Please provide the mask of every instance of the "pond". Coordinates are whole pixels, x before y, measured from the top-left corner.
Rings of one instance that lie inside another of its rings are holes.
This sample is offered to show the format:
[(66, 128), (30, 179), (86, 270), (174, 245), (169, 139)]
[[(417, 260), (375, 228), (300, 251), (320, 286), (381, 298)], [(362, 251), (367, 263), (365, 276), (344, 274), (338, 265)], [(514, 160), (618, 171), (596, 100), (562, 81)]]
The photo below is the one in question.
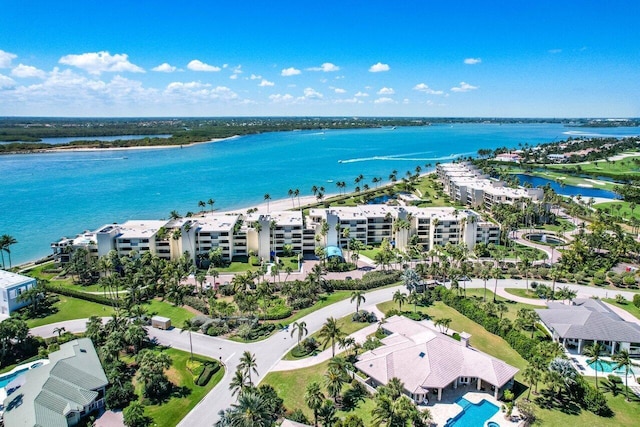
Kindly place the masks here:
[(367, 202), (369, 204), (383, 204), (389, 201), (390, 200), (395, 200), (395, 196), (383, 195), (379, 196), (372, 199)]
[(605, 190), (598, 188), (581, 187), (566, 185), (562, 185), (556, 181), (544, 178), (522, 174), (515, 174), (521, 185), (525, 183), (529, 183), (534, 187), (541, 187), (550, 184), (550, 187), (557, 193), (566, 196), (575, 196), (580, 195), (584, 198), (597, 197), (601, 198), (618, 199), (621, 197), (613, 191)]
[(566, 243), (565, 241), (557, 237), (546, 234), (528, 234), (523, 237), (528, 240), (536, 243), (540, 243), (554, 246), (559, 245), (565, 245)]

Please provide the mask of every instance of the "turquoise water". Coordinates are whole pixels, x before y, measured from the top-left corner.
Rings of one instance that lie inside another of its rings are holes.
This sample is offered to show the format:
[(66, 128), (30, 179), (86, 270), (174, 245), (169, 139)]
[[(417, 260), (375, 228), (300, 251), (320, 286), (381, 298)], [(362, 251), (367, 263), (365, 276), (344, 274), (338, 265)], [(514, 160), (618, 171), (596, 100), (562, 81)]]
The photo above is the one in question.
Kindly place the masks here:
[(217, 209), (248, 207), (262, 202), (266, 192), (274, 199), (287, 198), (288, 189), (300, 189), (301, 195), (311, 195), (311, 186), (325, 186), (327, 193), (338, 193), (336, 182), (344, 180), (352, 191), (354, 178), (362, 173), (370, 186), (372, 177), (381, 177), (386, 181), (391, 171), (397, 169), (399, 178), (418, 165), (450, 161), (460, 155), (474, 155), (479, 148), (517, 147), (519, 143), (537, 144), (566, 138), (569, 132), (583, 132), (613, 135), (630, 135), (638, 133), (637, 129), (573, 129), (554, 124), (498, 125), (488, 124), (458, 124), (388, 129), (282, 132), (241, 137), (218, 143), (203, 144), (182, 148), (92, 152), (54, 153), (0, 156), (0, 233), (13, 235), (20, 242), (11, 248), (13, 264), (50, 254), (49, 244), (63, 236), (72, 236), (85, 230), (93, 230), (104, 224), (132, 219), (164, 219), (174, 209), (181, 213), (199, 210), (198, 201), (213, 198)]
[(460, 398), (455, 402), (463, 408), (463, 410), (453, 418), (449, 419), (445, 425), (445, 427), (479, 427), (484, 426), (485, 422), (499, 411), (498, 407), (485, 399), (484, 399), (478, 404), (473, 404), (464, 398)]
[[(614, 372), (618, 374), (625, 374), (625, 368), (621, 368), (614, 370), (615, 363), (604, 360), (600, 360), (596, 362), (589, 361), (587, 362), (589, 366), (593, 369), (603, 373), (612, 373)], [(629, 374), (634, 374), (633, 369), (629, 369)]]
[(3, 388), (12, 381), (19, 376), (25, 373), (30, 369), (28, 368), (24, 368), (8, 375), (0, 376), (0, 388)]
[(614, 192), (595, 187), (591, 188), (566, 185), (562, 185), (556, 181), (540, 177), (521, 174), (514, 175), (517, 177), (521, 185), (522, 185), (526, 182), (530, 183), (533, 187), (544, 186), (548, 184), (556, 193), (567, 196), (575, 196), (580, 195), (585, 198), (595, 197), (614, 198), (619, 198), (620, 196)]

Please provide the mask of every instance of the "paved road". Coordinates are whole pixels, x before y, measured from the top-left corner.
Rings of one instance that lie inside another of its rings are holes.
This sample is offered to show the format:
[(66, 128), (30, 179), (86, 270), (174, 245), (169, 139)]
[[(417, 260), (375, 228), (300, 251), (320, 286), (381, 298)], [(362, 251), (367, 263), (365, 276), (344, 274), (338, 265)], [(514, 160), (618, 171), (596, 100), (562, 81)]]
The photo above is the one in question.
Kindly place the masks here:
[[(261, 381), (268, 372), (275, 369), (281, 359), (296, 343), (295, 338), (291, 338), (289, 332), (280, 331), (268, 339), (257, 343), (244, 344), (196, 333), (191, 334), (194, 353), (222, 360), (226, 365), (225, 375), (218, 385), (180, 422), (179, 426), (190, 427), (211, 427), (218, 419), (218, 412), (230, 406), (235, 400), (229, 390), (230, 381), (244, 351), (249, 351), (255, 354), (257, 359), (259, 375), (253, 378), (255, 383)], [(319, 310), (301, 319), (306, 322), (309, 334), (319, 330), (328, 317), (332, 316), (338, 318), (345, 316), (354, 310), (356, 306), (347, 299)], [(183, 350), (189, 351), (189, 334), (176, 328), (166, 331), (149, 328), (149, 335), (156, 338), (159, 343)], [(31, 329), (33, 334), (45, 336), (55, 335), (53, 328), (63, 326), (67, 331), (82, 332), (87, 319), (80, 319)], [(630, 300), (634, 293), (625, 291), (613, 292), (608, 290), (586, 286), (561, 284), (578, 290), (578, 296), (584, 297), (596, 296), (601, 297), (611, 297), (615, 294), (620, 293)], [(398, 286), (367, 292), (365, 305), (368, 306), (391, 300), (395, 291), (405, 287)], [(504, 288), (525, 288), (525, 280), (502, 279), (498, 281), (498, 294), (514, 299), (518, 298), (504, 292)], [(477, 278), (466, 283), (467, 288), (483, 288), (485, 283)], [(488, 289), (493, 290), (495, 281), (491, 280), (487, 283)], [(312, 358), (307, 362), (307, 366), (319, 362)], [(278, 369), (289, 368), (285, 365), (279, 364)]]

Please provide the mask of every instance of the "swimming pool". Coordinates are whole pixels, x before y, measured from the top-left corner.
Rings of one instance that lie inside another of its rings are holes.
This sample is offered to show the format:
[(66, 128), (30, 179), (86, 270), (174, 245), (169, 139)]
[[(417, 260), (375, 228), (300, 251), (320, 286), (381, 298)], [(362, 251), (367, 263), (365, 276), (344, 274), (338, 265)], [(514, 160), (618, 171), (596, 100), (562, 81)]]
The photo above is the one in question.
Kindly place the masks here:
[[(625, 370), (624, 366), (614, 371), (615, 364), (617, 363), (604, 360), (600, 360), (596, 362), (591, 361), (587, 361), (587, 364), (593, 369), (599, 372), (604, 373), (615, 373), (625, 375)], [(634, 370), (630, 368), (629, 370), (629, 374), (635, 374)]]
[(464, 409), (454, 417), (448, 420), (445, 427), (472, 427), (483, 426), (487, 420), (496, 414), (499, 410), (498, 406), (484, 399), (479, 404), (474, 404), (463, 398), (460, 398), (455, 402)]
[(16, 368), (11, 372), (0, 376), (0, 389), (5, 388), (7, 385), (18, 377), (22, 375), (29, 370), (36, 368), (43, 365), (43, 361), (40, 361), (32, 363), (23, 365)]

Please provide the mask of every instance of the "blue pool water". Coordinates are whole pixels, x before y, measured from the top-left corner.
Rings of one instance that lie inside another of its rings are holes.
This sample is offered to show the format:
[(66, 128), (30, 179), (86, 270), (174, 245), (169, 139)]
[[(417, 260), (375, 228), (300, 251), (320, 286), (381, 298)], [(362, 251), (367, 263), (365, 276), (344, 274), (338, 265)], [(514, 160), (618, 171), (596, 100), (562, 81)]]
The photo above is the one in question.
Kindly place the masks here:
[[(618, 374), (625, 374), (625, 368), (620, 368), (614, 371), (614, 366), (617, 364), (604, 360), (600, 360), (596, 362), (590, 361), (587, 362), (590, 367), (595, 370), (602, 373), (610, 373), (614, 372)], [(634, 369), (629, 369), (629, 374), (635, 374)]]
[(463, 398), (460, 398), (455, 402), (464, 409), (453, 418), (449, 419), (444, 427), (479, 427), (484, 426), (485, 422), (499, 411), (498, 407), (485, 399), (484, 399), (478, 404), (474, 404)]
[(4, 388), (8, 384), (16, 378), (24, 373), (29, 370), (29, 368), (26, 368), (19, 370), (10, 374), (2, 376), (0, 376), (0, 388)]

